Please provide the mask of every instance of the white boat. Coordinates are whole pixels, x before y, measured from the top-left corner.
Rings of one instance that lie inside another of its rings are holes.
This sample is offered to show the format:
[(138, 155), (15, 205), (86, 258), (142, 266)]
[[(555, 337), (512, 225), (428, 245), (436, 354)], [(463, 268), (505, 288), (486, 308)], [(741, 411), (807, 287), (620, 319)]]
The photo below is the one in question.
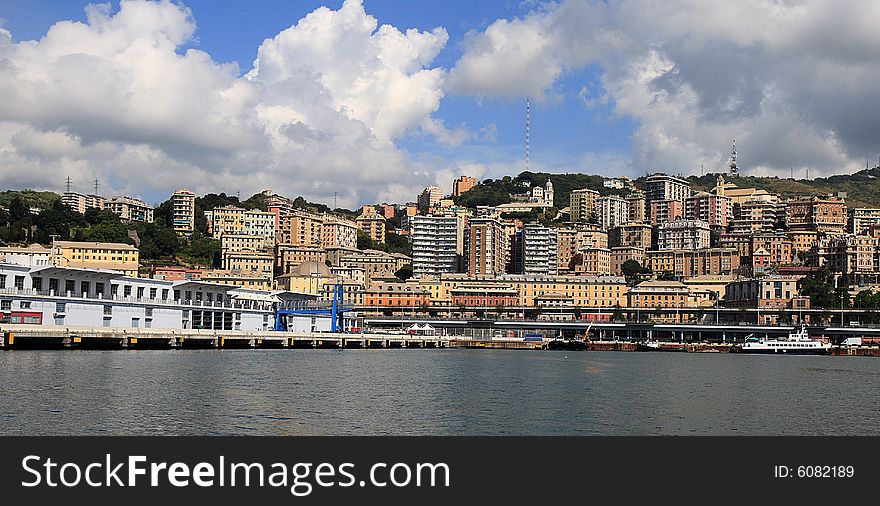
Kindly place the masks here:
[(741, 345), (739, 351), (745, 353), (784, 354), (809, 355), (830, 354), (831, 350), (831, 344), (823, 342), (819, 340), (810, 338), (805, 325), (802, 325), (797, 331), (789, 334), (787, 338), (769, 338), (747, 337), (745, 343)]

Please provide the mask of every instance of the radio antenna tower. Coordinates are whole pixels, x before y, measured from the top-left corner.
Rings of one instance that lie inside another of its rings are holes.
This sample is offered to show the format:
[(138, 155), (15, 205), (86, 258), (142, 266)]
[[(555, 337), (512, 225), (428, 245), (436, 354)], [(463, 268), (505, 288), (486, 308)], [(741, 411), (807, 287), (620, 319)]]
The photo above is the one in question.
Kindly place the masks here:
[(97, 178), (96, 178), (94, 182), (95, 184), (95, 195), (98, 195), (99, 186), (99, 182)]
[(69, 176), (67, 176), (66, 183), (66, 193), (70, 193), (71, 187), (71, 180)]
[(527, 96), (526, 120), (525, 125), (525, 170), (529, 172), (529, 152), (530, 130), (530, 100)]
[(334, 210), (338, 208), (337, 201), (337, 193), (338, 192), (334, 191)]
[(737, 155), (735, 139), (734, 138), (729, 167), (731, 176), (738, 176)]

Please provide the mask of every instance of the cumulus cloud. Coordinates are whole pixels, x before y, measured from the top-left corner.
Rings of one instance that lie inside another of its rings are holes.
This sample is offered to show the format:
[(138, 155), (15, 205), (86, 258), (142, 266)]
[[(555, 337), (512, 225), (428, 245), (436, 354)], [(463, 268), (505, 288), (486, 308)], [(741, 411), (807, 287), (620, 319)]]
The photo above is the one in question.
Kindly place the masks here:
[(103, 181), (106, 189), (133, 194), (164, 194), (183, 185), (199, 192), (240, 190), (244, 194), (271, 187), (275, 192), (327, 201), (337, 191), (340, 205), (354, 206), (382, 197), (389, 200), (409, 199), (421, 184), (409, 156), (394, 145), (396, 139), (410, 132), (420, 132), (452, 145), (470, 135), (460, 129), (449, 129), (431, 115), (437, 111), (444, 93), (445, 70), (429, 67), (449, 37), (441, 27), (428, 32), (383, 25), (366, 13), (360, 0), (347, 0), (338, 11), (321, 7), (260, 45), (251, 72), (242, 76), (236, 63), (218, 63), (205, 51), (185, 47), (194, 40), (197, 25), (188, 8), (174, 1), (122, 0), (116, 13), (106, 4), (87, 6), (87, 22), (56, 22), (40, 40), (15, 42), (10, 31), (0, 28), (0, 143), (0, 173), (9, 186), (58, 188), (68, 175), (86, 191), (95, 177)]
[(703, 163), (707, 170), (724, 169), (731, 140), (736, 137), (742, 167), (749, 173), (789, 175), (789, 168), (814, 167), (813, 175), (859, 169), (878, 150), (876, 133), (880, 126), (880, 90), (874, 83), (880, 75), (880, 33), (874, 28), (880, 19), (880, 4), (869, 0), (855, 0), (843, 6), (832, 0), (709, 2), (695, 0), (595, 2), (580, 0), (544, 4), (523, 18), (496, 21), (482, 32), (470, 34), (464, 45), (464, 53), (449, 76), (449, 89), (459, 94), (484, 97), (553, 96), (560, 79), (593, 63), (602, 67), (601, 89), (582, 87), (578, 98), (589, 108), (609, 102), (614, 115), (633, 117), (639, 124), (633, 136), (632, 173), (653, 170), (696, 172)]

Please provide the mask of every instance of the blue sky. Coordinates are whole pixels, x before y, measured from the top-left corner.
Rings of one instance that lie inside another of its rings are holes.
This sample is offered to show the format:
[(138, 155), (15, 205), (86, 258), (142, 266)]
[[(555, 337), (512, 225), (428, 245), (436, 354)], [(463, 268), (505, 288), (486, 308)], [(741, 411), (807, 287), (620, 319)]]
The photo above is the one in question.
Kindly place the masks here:
[[(577, 95), (584, 85), (598, 83), (600, 68), (593, 68), (568, 73), (555, 85), (555, 98), (541, 102), (533, 100), (531, 120), (531, 169), (536, 170), (590, 170), (602, 173), (605, 167), (582, 167), (582, 160), (591, 152), (610, 152), (626, 156), (629, 149), (633, 122), (625, 118), (611, 118), (607, 107), (592, 111), (586, 109)], [(323, 5), (336, 10), (342, 2), (303, 1), (281, 2), (269, 0), (188, 0), (183, 3), (191, 10), (197, 24), (196, 41), (181, 48), (193, 47), (206, 51), (218, 62), (237, 62), (243, 74), (250, 70), (260, 43), (295, 23), (306, 14)], [(476, 131), (494, 125), (498, 136), (471, 140), (457, 147), (445, 147), (429, 136), (414, 134), (400, 138), (396, 144), (417, 159), (439, 158), (451, 162), (461, 159), (490, 163), (516, 163), (523, 158), (525, 102), (523, 98), (479, 98), (447, 94), (435, 116), (451, 127), (463, 125)], [(535, 7), (528, 3), (502, 0), (470, 2), (367, 0), (365, 6), (368, 13), (376, 17), (380, 24), (391, 24), (402, 30), (409, 28), (428, 30), (441, 26), (449, 32), (449, 41), (431, 65), (451, 69), (462, 55), (462, 44), (469, 31), (480, 32), (496, 19), (523, 16)], [(56, 0), (49, 2), (29, 0), (3, 0), (0, 4), (0, 16), (16, 41), (41, 38), (53, 23), (63, 20), (86, 21), (83, 0)]]
[[(880, 11), (872, 0), (855, 0), (844, 9), (831, 0), (797, 0), (793, 3), (671, 0), (667, 2), (564, 0), (411, 1), (390, 0), (336, 1), (206, 0), (130, 0), (128, 17), (117, 0), (90, 25), (43, 39), (50, 27), (66, 19), (87, 24), (86, 0), (0, 0), (0, 19), (13, 44), (0, 45), (0, 60), (9, 60), (0, 88), (10, 99), (0, 106), (0, 176), (14, 185), (59, 190), (58, 173), (81, 181), (105, 180), (112, 190), (159, 200), (181, 183), (199, 192), (240, 190), (244, 193), (265, 188), (324, 201), (338, 191), (345, 206), (380, 200), (412, 200), (411, 194), (429, 183), (447, 186), (452, 176), (464, 173), (490, 178), (523, 170), (525, 97), (532, 97), (531, 170), (638, 176), (650, 171), (688, 174), (725, 168), (732, 139), (736, 138), (743, 174), (788, 176), (790, 168), (816, 176), (856, 171), (880, 152), (880, 89), (870, 84), (880, 79), (880, 37)], [(390, 65), (360, 46), (414, 58), (422, 67), (399, 62)], [(373, 19), (393, 27), (396, 40), (358, 30)], [(246, 78), (263, 42), (269, 40), (265, 68), (253, 79)], [(147, 59), (141, 51), (144, 39), (157, 44)], [(222, 64), (237, 62), (240, 71), (233, 77)], [(206, 52), (210, 61), (187, 53), (188, 48)], [(167, 74), (146, 90), (138, 85)], [(325, 45), (336, 36), (350, 45)], [(187, 19), (181, 5), (191, 10), (195, 26)], [(432, 30), (442, 26), (449, 40)], [(194, 30), (192, 39), (175, 37)], [(309, 29), (294, 26), (309, 19)]]

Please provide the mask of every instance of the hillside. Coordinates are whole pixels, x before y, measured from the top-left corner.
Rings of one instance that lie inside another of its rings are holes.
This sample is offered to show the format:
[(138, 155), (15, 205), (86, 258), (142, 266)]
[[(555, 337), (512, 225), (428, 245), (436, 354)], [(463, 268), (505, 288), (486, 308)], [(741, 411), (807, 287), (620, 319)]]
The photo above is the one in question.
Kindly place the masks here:
[[(604, 195), (625, 195), (627, 191), (607, 188), (603, 187), (603, 176), (578, 173), (536, 173), (525, 171), (514, 177), (506, 176), (500, 179), (486, 179), (469, 191), (455, 199), (458, 204), (469, 207), (484, 206), (492, 206), (511, 202), (510, 194), (524, 194), (528, 192), (528, 188), (535, 186), (544, 186), (549, 178), (552, 182), (554, 191), (554, 207), (560, 209), (568, 206), (570, 194), (573, 190), (587, 188), (595, 190)], [(522, 184), (529, 183), (528, 187)]]
[[(880, 166), (862, 170), (852, 174), (831, 176), (826, 178), (818, 178), (809, 180), (772, 177), (756, 177), (752, 176), (738, 177), (732, 177), (725, 175), (726, 180), (735, 184), (740, 187), (753, 187), (782, 195), (785, 198), (807, 194), (821, 194), (836, 193), (840, 191), (847, 193), (846, 202), (849, 207), (880, 207)], [(693, 185), (695, 189), (707, 191), (714, 187), (718, 174), (708, 174), (701, 177), (692, 175), (687, 178)]]
[[(725, 174), (725, 180), (744, 188), (753, 187), (782, 195), (785, 198), (803, 195), (836, 193), (842, 191), (847, 193), (846, 202), (849, 207), (880, 207), (880, 166), (853, 173), (809, 180), (772, 177), (756, 177), (752, 176), (734, 177)], [(552, 181), (555, 193), (555, 207), (559, 209), (568, 206), (571, 190), (586, 188), (595, 190), (604, 195), (625, 195), (629, 191), (605, 188), (602, 184), (603, 176), (574, 173), (557, 174), (524, 172), (514, 177), (506, 176), (500, 179), (487, 179), (456, 199), (459, 204), (471, 207), (479, 205), (497, 205), (510, 202), (509, 194), (524, 193), (526, 188), (519, 183), (528, 182), (534, 185), (544, 185), (549, 177)], [(715, 186), (718, 174), (713, 173), (700, 176), (690, 176), (686, 178), (696, 190), (709, 191)], [(645, 176), (636, 180), (637, 187), (643, 187)]]

